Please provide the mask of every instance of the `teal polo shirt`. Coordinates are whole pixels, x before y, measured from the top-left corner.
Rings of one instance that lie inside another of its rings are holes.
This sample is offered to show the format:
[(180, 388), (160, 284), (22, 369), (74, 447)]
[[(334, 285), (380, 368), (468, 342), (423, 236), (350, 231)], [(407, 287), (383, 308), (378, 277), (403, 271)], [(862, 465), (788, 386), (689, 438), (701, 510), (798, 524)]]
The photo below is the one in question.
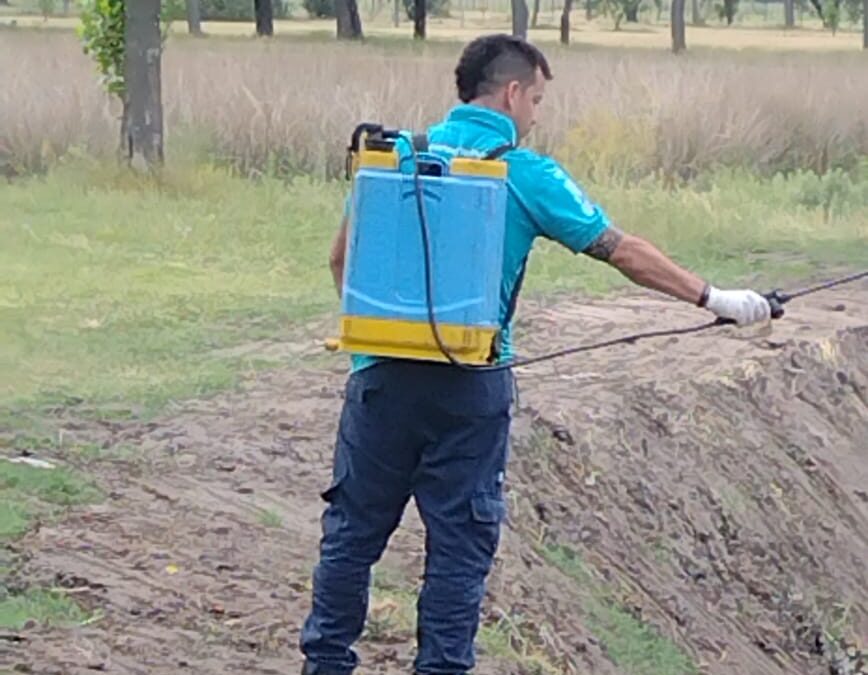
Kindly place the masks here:
[[(596, 240), (610, 225), (610, 220), (602, 208), (591, 200), (564, 169), (553, 159), (526, 148), (516, 148), (501, 155), (508, 165), (508, 189), (502, 281), (500, 295), (500, 318), (502, 333), (501, 363), (513, 360), (515, 355), (512, 337), (512, 323), (509, 314), (514, 295), (518, 293), (529, 255), (536, 239), (542, 237), (558, 242), (574, 253), (580, 253)], [(472, 104), (458, 104), (442, 121), (428, 128), (429, 152), (449, 161), (456, 156), (482, 157), (507, 143), (518, 145), (517, 129), (511, 118), (495, 110)], [(399, 154), (401, 171), (413, 174), (412, 155), (407, 143), (400, 142), (396, 144)], [(352, 354), (352, 371), (359, 370), (379, 362), (382, 358)]]

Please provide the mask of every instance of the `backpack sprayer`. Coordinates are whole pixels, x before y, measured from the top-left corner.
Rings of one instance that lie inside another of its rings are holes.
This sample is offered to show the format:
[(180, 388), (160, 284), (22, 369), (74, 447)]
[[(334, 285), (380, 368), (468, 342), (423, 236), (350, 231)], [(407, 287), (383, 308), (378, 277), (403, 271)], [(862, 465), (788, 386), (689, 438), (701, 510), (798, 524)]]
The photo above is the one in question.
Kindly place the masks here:
[[(508, 369), (649, 338), (692, 334), (735, 322), (722, 318), (689, 327), (644, 332), (496, 365), (501, 328), (499, 315), (507, 186), (507, 164), (498, 157), (514, 146), (504, 145), (483, 158), (456, 157), (449, 162), (427, 151), (427, 137), (409, 135), (374, 124), (360, 124), (353, 132), (347, 155), (346, 173), (353, 186), (344, 274), (339, 338), (326, 341), (327, 350), (387, 357), (446, 362), (461, 368), (482, 371)], [(784, 316), (783, 305), (794, 299), (868, 277), (866, 270), (793, 292), (777, 290), (765, 294), (774, 320)], [(403, 172), (397, 143), (406, 142), (414, 165), (412, 175)]]
[[(501, 326), (499, 317), (507, 191), (507, 165), (494, 152), (484, 158), (456, 157), (449, 161), (427, 151), (427, 138), (383, 129), (381, 125), (360, 124), (353, 133), (347, 155), (347, 177), (353, 181), (341, 305), (340, 337), (327, 345), (330, 349), (375, 356), (458, 362), (471, 366), (489, 364), (497, 357)], [(399, 143), (406, 143), (413, 161), (413, 174), (402, 171)]]

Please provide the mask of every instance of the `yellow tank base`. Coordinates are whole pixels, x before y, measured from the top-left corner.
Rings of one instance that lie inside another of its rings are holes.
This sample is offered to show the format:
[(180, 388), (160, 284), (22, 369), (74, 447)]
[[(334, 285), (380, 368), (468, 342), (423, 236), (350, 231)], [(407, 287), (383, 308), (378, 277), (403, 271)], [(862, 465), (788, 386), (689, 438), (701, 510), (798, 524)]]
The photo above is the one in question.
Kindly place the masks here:
[[(340, 337), (326, 340), (326, 349), (366, 355), (429, 361), (448, 362), (436, 343), (430, 325), (425, 321), (412, 321), (363, 317), (345, 316), (340, 319)], [(493, 343), (498, 333), (498, 329), (438, 323), (438, 332), (452, 355), (461, 362), (470, 365), (488, 365)]]

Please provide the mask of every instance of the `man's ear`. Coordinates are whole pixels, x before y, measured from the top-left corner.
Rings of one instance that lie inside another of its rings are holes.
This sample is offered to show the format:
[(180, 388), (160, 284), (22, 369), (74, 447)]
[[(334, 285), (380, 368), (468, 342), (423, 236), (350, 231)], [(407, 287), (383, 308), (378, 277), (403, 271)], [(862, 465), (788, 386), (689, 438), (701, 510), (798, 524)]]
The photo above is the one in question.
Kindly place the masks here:
[(511, 80), (513, 81), (508, 82), (504, 90), (507, 105), (511, 108), (512, 102), (517, 96), (520, 92), (522, 86), (520, 81), (516, 80)]

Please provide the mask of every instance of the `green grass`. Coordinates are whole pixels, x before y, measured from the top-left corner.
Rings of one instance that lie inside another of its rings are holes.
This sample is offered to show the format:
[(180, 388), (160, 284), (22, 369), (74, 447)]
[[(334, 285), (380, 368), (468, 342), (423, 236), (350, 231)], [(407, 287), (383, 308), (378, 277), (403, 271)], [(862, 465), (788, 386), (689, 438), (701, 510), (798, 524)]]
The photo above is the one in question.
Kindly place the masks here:
[(478, 632), (478, 641), (484, 653), (489, 656), (501, 660), (520, 664), (522, 668), (521, 672), (531, 675), (557, 675), (563, 671), (552, 663), (541, 648), (537, 647), (525, 629), (521, 626), (511, 617), (503, 617), (497, 624), (482, 625)]
[(0, 541), (23, 534), (34, 517), (41, 516), (50, 516), (69, 506), (97, 502), (101, 497), (101, 493), (90, 481), (76, 473), (61, 467), (51, 469), (39, 468), (23, 464), (19, 464), (0, 459)]
[(102, 462), (123, 461), (134, 462), (140, 453), (139, 449), (132, 445), (125, 444), (107, 445), (92, 443), (84, 443), (61, 448), (57, 452), (61, 457), (78, 465)]
[(8, 490), (33, 497), (47, 503), (65, 506), (89, 503), (99, 498), (101, 494), (89, 481), (73, 472), (60, 467), (51, 469), (39, 468), (24, 464), (13, 463), (8, 461), (0, 461), (0, 490)]
[(0, 362), (0, 406), (25, 409), (74, 397), (95, 405), (126, 403), (139, 412), (159, 407), (169, 400), (206, 394), (232, 385), (240, 370), (257, 366), (256, 357), (220, 354), (220, 349), (249, 341), (282, 339), (289, 335), (294, 322), (320, 313), (335, 301), (326, 263), (328, 242), (336, 227), (341, 207), (339, 188), (301, 180), (289, 187), (267, 180), (259, 184), (233, 179), (218, 171), (203, 169), (170, 178), (162, 188), (96, 168), (77, 167), (41, 180), (36, 179), (0, 189), (0, 234), (4, 242), (0, 255), (4, 277), (0, 289), (0, 341), (5, 345)]
[(616, 664), (632, 675), (690, 675), (698, 672), (690, 657), (676, 645), (660, 635), (651, 627), (637, 619), (620, 607), (602, 604), (593, 608), (590, 615), (589, 627), (603, 643)]
[[(299, 323), (336, 309), (337, 303), (326, 262), (329, 244), (339, 220), (346, 183), (321, 183), (301, 178), (288, 185), (268, 178), (255, 182), (235, 178), (219, 170), (202, 166), (174, 168), (157, 184), (78, 158), (45, 177), (0, 186), (0, 238), (0, 267), (5, 271), (0, 286), (0, 407), (8, 410), (0, 424), (12, 428), (40, 421), (42, 406), (79, 404), (81, 412), (122, 417), (149, 415), (167, 402), (208, 394), (234, 385), (243, 373), (282, 362), (226, 349), (240, 344), (291, 339)], [(837, 178), (834, 186), (807, 175), (766, 181), (737, 171), (699, 180), (691, 189), (665, 190), (656, 182), (585, 186), (623, 228), (649, 237), (677, 259), (720, 285), (738, 282), (765, 286), (816, 274), (821, 267), (857, 265), (868, 256), (868, 179)], [(559, 291), (602, 293), (627, 282), (607, 266), (543, 242), (532, 257), (527, 283), (528, 293)]]
[(272, 510), (264, 510), (260, 512), (258, 520), (262, 526), (269, 528), (279, 528), (283, 526), (283, 519), (278, 513)]
[(19, 595), (11, 595), (4, 598), (0, 586), (0, 627), (14, 630), (23, 628), (30, 620), (42, 625), (67, 626), (81, 624), (89, 618), (87, 613), (78, 605), (68, 597), (60, 592), (34, 589)]
[(6, 495), (0, 490), (0, 494), (4, 499), (0, 503), (0, 542), (4, 539), (19, 536), (27, 530), (29, 522), (28, 511), (19, 505), (6, 500)]
[(583, 594), (583, 607), (588, 613), (588, 627), (604, 645), (614, 663), (632, 675), (694, 675), (697, 671), (690, 657), (672, 642), (622, 608), (599, 582), (595, 580), (578, 554), (569, 547), (550, 545), (539, 548), (547, 561), (574, 581)]

